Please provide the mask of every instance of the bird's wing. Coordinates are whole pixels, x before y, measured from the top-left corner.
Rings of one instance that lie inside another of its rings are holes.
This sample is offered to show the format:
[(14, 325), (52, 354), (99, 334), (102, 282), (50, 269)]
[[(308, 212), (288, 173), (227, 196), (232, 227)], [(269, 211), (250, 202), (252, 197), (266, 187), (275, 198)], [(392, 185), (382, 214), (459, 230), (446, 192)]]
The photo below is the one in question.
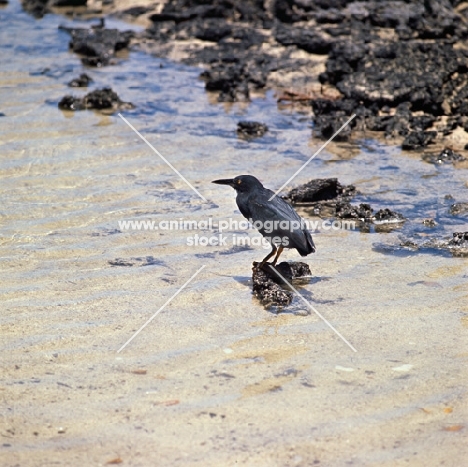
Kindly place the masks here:
[(252, 199), (250, 206), (253, 221), (258, 220), (264, 221), (267, 220), (285, 220), (301, 222), (301, 218), (290, 204), (289, 204), (280, 197), (276, 196), (270, 201), (269, 199), (274, 193), (270, 190), (264, 190), (264, 192)]
[(248, 206), (241, 203), (237, 202), (237, 205), (240, 211), (245, 218), (250, 219), (252, 218), (252, 214)]
[[(262, 193), (257, 195), (250, 199), (249, 207), (252, 220), (264, 223), (267, 221), (279, 221), (271, 233), (264, 233), (264, 229), (260, 229), (261, 235), (288, 237), (290, 241), (291, 247), (297, 248), (300, 253), (311, 252), (316, 250), (311, 236), (305, 225), (302, 224), (303, 220), (290, 204), (278, 197), (274, 197), (270, 202), (269, 198), (274, 194), (271, 190), (266, 190)], [(280, 221), (296, 222), (295, 226), (290, 224), (285, 228), (280, 226)]]

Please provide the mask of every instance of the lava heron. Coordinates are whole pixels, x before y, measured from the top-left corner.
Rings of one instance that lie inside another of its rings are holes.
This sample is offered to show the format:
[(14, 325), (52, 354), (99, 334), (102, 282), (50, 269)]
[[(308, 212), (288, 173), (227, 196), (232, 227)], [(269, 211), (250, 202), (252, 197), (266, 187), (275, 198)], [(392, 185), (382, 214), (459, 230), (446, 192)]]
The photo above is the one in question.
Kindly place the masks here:
[(222, 179), (211, 182), (216, 184), (229, 185), (237, 191), (236, 203), (243, 216), (248, 219), (271, 244), (272, 250), (260, 263), (261, 268), (275, 253), (276, 256), (271, 264), (275, 266), (284, 248), (295, 248), (301, 256), (306, 256), (311, 253), (315, 252), (315, 246), (310, 233), (307, 229), (302, 218), (297, 213), (290, 204), (278, 197), (270, 190), (265, 188), (258, 179), (250, 175), (241, 175), (231, 179)]

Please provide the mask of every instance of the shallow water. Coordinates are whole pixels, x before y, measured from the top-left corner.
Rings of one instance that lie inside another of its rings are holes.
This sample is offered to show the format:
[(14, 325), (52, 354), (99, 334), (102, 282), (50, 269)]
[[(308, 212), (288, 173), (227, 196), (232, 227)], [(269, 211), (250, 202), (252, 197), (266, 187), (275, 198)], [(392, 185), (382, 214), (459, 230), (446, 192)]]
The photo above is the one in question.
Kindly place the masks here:
[[(251, 293), (251, 263), (267, 254), (261, 247), (235, 247), (229, 231), (226, 246), (187, 246), (187, 236), (219, 236), (217, 231), (123, 231), (119, 220), (240, 220), (232, 189), (211, 184), (211, 180), (251, 172), (273, 190), (282, 185), (323, 143), (311, 138), (310, 118), (291, 109), (278, 111), (272, 91), (248, 105), (215, 104), (198, 78), (199, 70), (136, 52), (120, 57), (118, 65), (85, 71), (94, 79), (91, 89), (110, 85), (124, 101), (132, 101), (137, 108), (122, 114), (175, 166), (207, 201), (200, 198), (117, 115), (105, 116), (92, 112), (61, 113), (56, 104), (67, 93), (80, 95), (90, 90), (69, 89), (65, 84), (84, 70), (78, 57), (68, 51), (69, 37), (57, 25), (86, 24), (51, 15), (37, 21), (22, 12), (16, 1), (0, 11), (1, 27), (0, 121), (1, 267), (2, 381), (3, 449), (7, 465), (97, 465), (120, 457), (128, 465), (309, 465), (315, 462), (325, 465), (458, 465), (466, 456), (468, 321), (467, 259), (441, 255), (400, 252), (397, 247), (400, 234), (445, 235), (468, 229), (467, 217), (448, 215), (450, 203), (468, 200), (467, 168), (436, 167), (387, 143), (369, 139), (327, 147), (291, 184), (291, 188), (312, 178), (336, 177), (344, 184), (354, 183), (361, 194), (352, 202), (369, 202), (375, 210), (389, 206), (409, 219), (403, 226), (387, 233), (325, 230), (314, 233), (318, 253), (304, 259), (312, 268), (313, 280), (296, 285), (303, 296), (358, 350), (354, 353), (299, 297), (281, 314), (265, 309)], [(238, 120), (258, 120), (271, 128), (265, 137), (249, 142), (239, 140), (235, 132)], [(204, 265), (204, 269), (120, 353), (116, 352)], [(431, 230), (420, 223), (431, 216), (439, 225)], [(288, 251), (283, 259), (298, 260), (296, 252)], [(129, 27), (114, 20), (106, 26)]]

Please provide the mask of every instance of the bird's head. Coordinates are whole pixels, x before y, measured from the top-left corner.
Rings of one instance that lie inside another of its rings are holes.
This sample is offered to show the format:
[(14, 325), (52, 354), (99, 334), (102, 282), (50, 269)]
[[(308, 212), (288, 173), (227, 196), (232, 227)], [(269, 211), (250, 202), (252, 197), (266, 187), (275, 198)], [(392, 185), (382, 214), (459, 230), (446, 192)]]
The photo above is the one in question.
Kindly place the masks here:
[(257, 188), (262, 189), (263, 187), (262, 183), (258, 179), (253, 176), (249, 175), (241, 175), (231, 179), (223, 179), (212, 181), (212, 183), (220, 184), (224, 185), (228, 185), (234, 188), (238, 192), (249, 192)]

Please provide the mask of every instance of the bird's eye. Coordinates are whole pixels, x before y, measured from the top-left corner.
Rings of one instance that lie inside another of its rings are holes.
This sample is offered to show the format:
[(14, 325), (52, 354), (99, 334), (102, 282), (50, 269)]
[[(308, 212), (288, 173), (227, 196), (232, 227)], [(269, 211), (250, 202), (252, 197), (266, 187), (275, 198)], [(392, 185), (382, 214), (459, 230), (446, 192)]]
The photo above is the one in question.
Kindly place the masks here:
[(237, 180), (237, 184), (239, 185), (243, 182), (240, 180), (241, 179)]

